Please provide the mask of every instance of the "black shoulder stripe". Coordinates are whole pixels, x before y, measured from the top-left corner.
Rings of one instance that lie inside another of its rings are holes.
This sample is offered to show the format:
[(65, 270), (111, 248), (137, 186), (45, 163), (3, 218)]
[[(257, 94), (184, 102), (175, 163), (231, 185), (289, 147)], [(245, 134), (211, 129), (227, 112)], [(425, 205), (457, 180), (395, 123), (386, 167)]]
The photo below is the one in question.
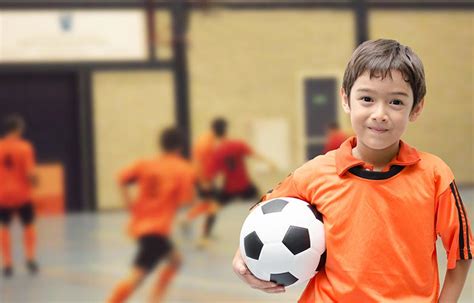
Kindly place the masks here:
[(464, 218), (466, 231), (466, 235), (465, 242), (467, 247), (468, 253), (468, 259), (472, 259), (472, 253), (470, 247), (469, 235), (470, 229), (469, 230), (468, 220), (464, 205), (460, 194), (456, 183), (457, 182), (453, 181), (455, 190), (460, 202), (461, 210)]
[(455, 199), (456, 208), (457, 208), (459, 224), (460, 228), (459, 235), (459, 240), (460, 258), (464, 260), (464, 233), (462, 217), (461, 213), (461, 209), (457, 194), (456, 195), (456, 190), (454, 183), (454, 182), (450, 184), (450, 188), (453, 195)]

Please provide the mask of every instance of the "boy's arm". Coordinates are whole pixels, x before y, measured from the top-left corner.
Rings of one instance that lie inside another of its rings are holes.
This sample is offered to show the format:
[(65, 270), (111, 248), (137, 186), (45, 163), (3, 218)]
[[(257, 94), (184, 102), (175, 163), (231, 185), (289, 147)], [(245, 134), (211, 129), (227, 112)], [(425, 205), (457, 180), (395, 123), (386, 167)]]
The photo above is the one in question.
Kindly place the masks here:
[(445, 278), (439, 299), (439, 303), (457, 302), (458, 299), (461, 293), (471, 264), (471, 260), (457, 260), (455, 269), (448, 269)]
[(140, 173), (141, 165), (142, 163), (138, 162), (133, 165), (125, 169), (120, 173), (119, 173), (117, 182), (118, 182), (120, 194), (122, 199), (121, 199), (124, 206), (128, 209), (130, 209), (133, 203), (129, 187), (138, 181), (138, 177)]
[(27, 152), (26, 163), (26, 172), (28, 181), (32, 186), (36, 186), (38, 182), (37, 177), (35, 173), (35, 167), (36, 165), (34, 148), (30, 145), (28, 148)]
[(447, 253), (447, 271), (439, 299), (440, 302), (456, 302), (462, 291), (470, 264), (472, 257), (472, 253), (471, 249), (474, 245), (470, 223), (462, 199), (451, 171), (448, 166), (444, 164), (438, 166), (436, 183), (437, 191), (437, 198), (435, 218), (436, 218), (436, 232), (441, 238), (444, 247)]
[(275, 163), (269, 159), (262, 155), (258, 153), (254, 152), (250, 155), (254, 158), (262, 162), (266, 163), (271, 170), (272, 171), (276, 171), (277, 169), (277, 167)]
[(132, 199), (130, 193), (128, 184), (120, 184), (120, 192), (122, 197), (122, 201), (124, 205), (127, 209), (130, 209), (132, 204)]
[(272, 282), (261, 280), (255, 277), (248, 269), (243, 260), (238, 248), (233, 259), (232, 265), (234, 271), (240, 279), (253, 288), (269, 293), (280, 293), (285, 292), (285, 287)]

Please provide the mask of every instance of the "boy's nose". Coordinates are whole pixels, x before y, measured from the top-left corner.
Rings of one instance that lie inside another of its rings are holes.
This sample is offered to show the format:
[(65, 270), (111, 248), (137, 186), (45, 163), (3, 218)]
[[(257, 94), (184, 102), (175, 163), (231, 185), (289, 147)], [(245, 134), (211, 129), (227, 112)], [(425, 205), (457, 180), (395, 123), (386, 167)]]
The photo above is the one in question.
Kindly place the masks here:
[(375, 121), (379, 122), (383, 122), (387, 121), (387, 115), (385, 109), (385, 107), (381, 104), (375, 108), (375, 110), (372, 114), (372, 120)]

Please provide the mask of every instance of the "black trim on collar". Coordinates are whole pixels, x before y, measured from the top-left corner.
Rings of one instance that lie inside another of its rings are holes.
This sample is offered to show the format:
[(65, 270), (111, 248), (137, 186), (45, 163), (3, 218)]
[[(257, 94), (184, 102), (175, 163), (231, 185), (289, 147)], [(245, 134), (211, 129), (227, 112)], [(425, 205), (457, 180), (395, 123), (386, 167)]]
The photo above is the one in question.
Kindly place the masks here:
[(385, 172), (373, 171), (366, 170), (361, 166), (356, 166), (349, 169), (348, 171), (353, 174), (360, 177), (365, 179), (376, 180), (382, 180), (390, 178), (401, 172), (405, 167), (406, 166), (394, 165), (392, 166), (391, 166), (389, 171)]

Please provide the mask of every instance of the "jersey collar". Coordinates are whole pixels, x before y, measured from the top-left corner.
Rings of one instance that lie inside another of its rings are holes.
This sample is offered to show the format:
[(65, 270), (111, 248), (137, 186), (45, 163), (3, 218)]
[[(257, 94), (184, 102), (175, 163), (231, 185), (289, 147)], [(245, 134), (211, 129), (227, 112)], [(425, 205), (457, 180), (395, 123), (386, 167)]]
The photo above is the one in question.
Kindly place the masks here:
[[(352, 154), (352, 150), (357, 144), (356, 137), (349, 137), (336, 151), (336, 166), (337, 174), (340, 176), (344, 175), (348, 170), (354, 167), (358, 166), (371, 167), (368, 165), (363, 161), (354, 157)], [(410, 146), (401, 140), (400, 139), (399, 151), (397, 155), (389, 162), (386, 168), (389, 169), (390, 167), (395, 165), (400, 166), (408, 166), (413, 165), (420, 161), (420, 157), (416, 149)]]

